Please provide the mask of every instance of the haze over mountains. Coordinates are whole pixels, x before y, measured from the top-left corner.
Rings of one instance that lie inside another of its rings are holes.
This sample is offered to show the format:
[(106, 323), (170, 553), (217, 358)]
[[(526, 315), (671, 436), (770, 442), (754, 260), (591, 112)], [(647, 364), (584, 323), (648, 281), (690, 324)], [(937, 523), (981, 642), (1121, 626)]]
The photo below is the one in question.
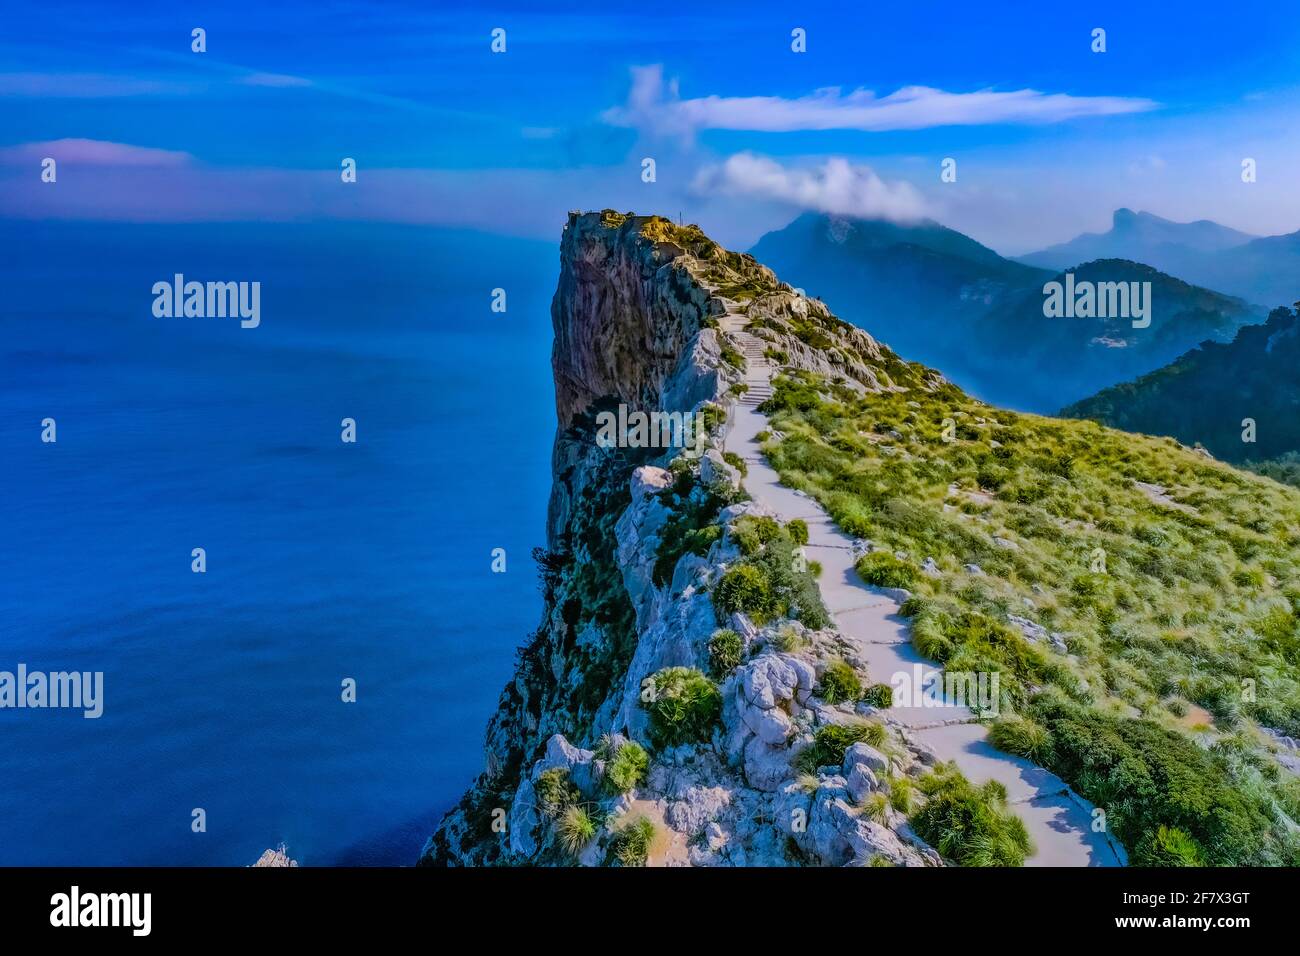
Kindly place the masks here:
[[(1263, 321), (1267, 310), (1118, 255), (1086, 258), (1054, 270), (1004, 257), (963, 234), (928, 220), (911, 225), (808, 213), (760, 239), (751, 252), (781, 275), (896, 349), (904, 357), (943, 369), (950, 378), (987, 401), (1050, 414), (1099, 390), (1161, 367), (1204, 340), (1230, 341), (1241, 326)], [(1078, 281), (1151, 283), (1151, 322), (1147, 328), (1134, 328), (1128, 315), (1103, 318), (1049, 318), (1044, 315), (1044, 283), (1060, 279), (1067, 268)], [(1173, 240), (1184, 232), (1182, 225), (1132, 214), (1118, 216), (1124, 234), (1147, 238), (1126, 240), (1130, 253), (1142, 245), (1231, 252), (1226, 243), (1255, 244), (1243, 235), (1211, 223), (1193, 224), (1181, 246)], [(1106, 244), (1092, 237), (1090, 252), (1104, 253)]]
[(1017, 259), (1035, 267), (1062, 269), (1097, 258), (1123, 258), (1147, 264), (1184, 281), (1242, 298), (1266, 309), (1292, 304), (1300, 295), (1300, 232), (1270, 237), (1256, 237), (1207, 220), (1180, 224), (1148, 213), (1121, 208), (1115, 211), (1111, 229), (1105, 233), (1085, 233), (1072, 240)]
[[(1216, 456), (1233, 462), (1277, 458), (1300, 447), (1300, 315), (1290, 309), (1278, 308), (1264, 324), (1242, 328), (1231, 343), (1207, 343), (1170, 364), (1132, 381), (1117, 385), (1062, 410), (1063, 416), (1093, 419), (1124, 430), (1176, 437), (1185, 444), (1200, 443)], [(1249, 418), (1254, 428), (1243, 427)]]

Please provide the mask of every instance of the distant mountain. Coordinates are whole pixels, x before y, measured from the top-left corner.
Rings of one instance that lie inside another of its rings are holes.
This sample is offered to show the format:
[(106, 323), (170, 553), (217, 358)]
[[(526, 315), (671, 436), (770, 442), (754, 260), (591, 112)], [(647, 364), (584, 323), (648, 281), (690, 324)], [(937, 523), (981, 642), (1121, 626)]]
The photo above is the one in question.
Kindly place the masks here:
[(1017, 259), (1022, 264), (1057, 269), (1099, 258), (1121, 258), (1141, 262), (1194, 284), (1222, 291), (1267, 308), (1300, 300), (1300, 233), (1258, 238), (1207, 220), (1179, 224), (1148, 213), (1121, 209), (1114, 212), (1112, 229), (1105, 233), (1085, 233), (1070, 241)]
[(1106, 259), (1072, 269), (1078, 281), (1152, 282), (1152, 322), (1147, 329), (1133, 329), (1129, 319), (1046, 318), (1043, 285), (1064, 275), (1007, 259), (961, 233), (929, 220), (913, 225), (805, 214), (783, 229), (765, 235), (751, 250), (754, 256), (902, 354), (944, 370), (950, 378), (986, 400), (1036, 411), (1052, 411), (1064, 404), (1167, 363), (1203, 339), (1229, 340), (1241, 325), (1263, 319), (1264, 312), (1233, 298), (1193, 286), (1138, 263)]
[(1257, 237), (1205, 220), (1188, 223), (1178, 223), (1147, 213), (1122, 208), (1114, 211), (1111, 230), (1105, 233), (1085, 233), (1068, 242), (1019, 258), (1022, 263), (1055, 270), (1067, 268), (1078, 263), (1099, 259), (1125, 259), (1145, 263), (1163, 271), (1185, 278), (1179, 270), (1188, 257), (1218, 252), (1248, 243)]
[[(1166, 366), (1134, 380), (1104, 390), (1061, 411), (1062, 416), (1088, 418), (1129, 431), (1172, 436), (1187, 444), (1199, 442), (1218, 458), (1236, 462), (1279, 458), (1300, 449), (1300, 314), (1284, 307), (1273, 311), (1264, 324), (1243, 327), (1230, 343), (1205, 343)], [(1253, 419), (1255, 442), (1243, 441), (1244, 419)]]

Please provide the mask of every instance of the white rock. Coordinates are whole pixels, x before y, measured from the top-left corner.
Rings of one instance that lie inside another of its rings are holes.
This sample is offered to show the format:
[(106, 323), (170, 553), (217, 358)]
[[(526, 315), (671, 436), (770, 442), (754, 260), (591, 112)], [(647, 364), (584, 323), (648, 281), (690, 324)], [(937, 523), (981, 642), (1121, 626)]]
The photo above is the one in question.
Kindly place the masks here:
[(861, 803), (866, 796), (878, 789), (879, 783), (877, 776), (866, 764), (856, 763), (850, 769), (847, 777), (846, 784), (850, 796), (854, 803)]
[(888, 757), (875, 748), (868, 744), (860, 741), (852, 745), (847, 749), (843, 763), (843, 767), (847, 770), (857, 764), (863, 764), (872, 770), (880, 774), (888, 775), (890, 771), (890, 762)]

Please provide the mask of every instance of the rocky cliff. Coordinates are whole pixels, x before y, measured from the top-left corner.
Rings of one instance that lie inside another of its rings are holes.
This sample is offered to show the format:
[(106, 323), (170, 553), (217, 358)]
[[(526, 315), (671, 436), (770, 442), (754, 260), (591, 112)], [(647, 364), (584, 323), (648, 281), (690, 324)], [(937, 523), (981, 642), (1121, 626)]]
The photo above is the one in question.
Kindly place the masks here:
[[(536, 554), (545, 601), (542, 622), (519, 650), (516, 671), (486, 732), (484, 772), (429, 839), (420, 861), (427, 865), (536, 864), (874, 864), (931, 865), (940, 862), (885, 797), (888, 779), (915, 774), (930, 757), (872, 718), (873, 706), (837, 697), (832, 662), (852, 661), (852, 651), (831, 626), (800, 545), (808, 530), (782, 524), (749, 500), (741, 484), (746, 462), (721, 450), (731, 407), (744, 393), (745, 358), (718, 320), (741, 307), (768, 357), (787, 369), (806, 369), (862, 392), (939, 383), (936, 374), (908, 363), (785, 284), (751, 258), (724, 250), (691, 225), (609, 212), (570, 215), (561, 243), (561, 274), (552, 306), (557, 423), (546, 549)], [(764, 613), (729, 612), (736, 591), (762, 584)], [(628, 429), (639, 413), (685, 428)]]

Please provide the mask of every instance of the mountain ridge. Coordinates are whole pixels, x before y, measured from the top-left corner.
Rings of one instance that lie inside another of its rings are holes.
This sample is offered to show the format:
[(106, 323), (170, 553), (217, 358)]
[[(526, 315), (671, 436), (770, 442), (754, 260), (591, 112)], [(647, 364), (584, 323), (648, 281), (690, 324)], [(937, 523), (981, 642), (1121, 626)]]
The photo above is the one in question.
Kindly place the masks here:
[[(1300, 567), (1285, 531), (1300, 525), (1300, 495), (1169, 442), (994, 408), (971, 398), (933, 369), (905, 360), (747, 256), (722, 249), (696, 227), (610, 211), (570, 216), (561, 245), (561, 274), (553, 304), (557, 417), (547, 547), (536, 555), (545, 605), (541, 625), (523, 647), (485, 738), (485, 770), (428, 840), (421, 865), (1017, 865), (1034, 860), (1036, 835), (1076, 863), (1116, 841), (1140, 864), (1253, 865), (1300, 861), (1290, 821), (1300, 815), (1300, 791), (1254, 775), (1261, 761), (1286, 766), (1285, 735), (1300, 732), (1296, 615), (1300, 610)], [(952, 709), (918, 724), (882, 651), (902, 642), (952, 675), (1000, 675), (1003, 687), (975, 714)], [(694, 416), (697, 439), (688, 447), (598, 442), (597, 421), (617, 408)], [(1055, 802), (1023, 799), (1023, 774), (1064, 780)], [(1270, 695), (1239, 702), (1236, 677), (1248, 672), (1269, 683)], [(849, 548), (823, 584), (817, 547)], [(874, 594), (892, 614), (840, 602), (851, 593)], [(970, 762), (970, 748), (988, 737), (992, 763)], [(1105, 833), (1066, 821), (1093, 818), (1105, 810)], [(862, 627), (903, 635), (887, 646)], [(746, 491), (755, 476), (779, 496)]]

